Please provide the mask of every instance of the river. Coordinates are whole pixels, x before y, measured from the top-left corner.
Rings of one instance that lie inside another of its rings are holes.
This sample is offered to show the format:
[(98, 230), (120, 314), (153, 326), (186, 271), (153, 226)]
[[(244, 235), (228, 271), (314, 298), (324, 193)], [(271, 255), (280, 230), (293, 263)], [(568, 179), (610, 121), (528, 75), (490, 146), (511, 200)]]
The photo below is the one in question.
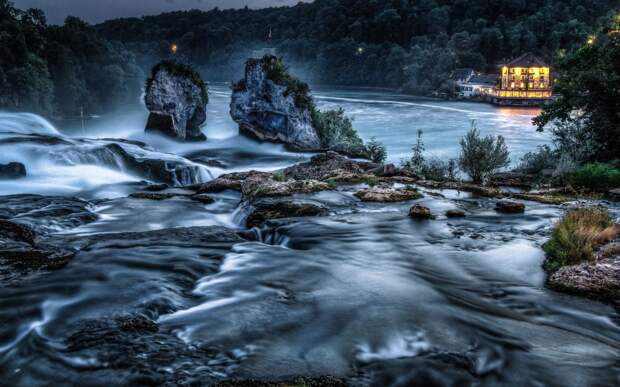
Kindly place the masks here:
[[(298, 376), (333, 375), (352, 385), (417, 386), (612, 386), (620, 384), (620, 321), (616, 310), (607, 305), (545, 289), (542, 246), (564, 207), (528, 202), (525, 215), (500, 215), (493, 210), (494, 200), (454, 191), (425, 190), (420, 202), (438, 214), (455, 207), (467, 211), (467, 218), (415, 222), (406, 215), (413, 202), (394, 204), (364, 204), (353, 196), (359, 185), (294, 198), (328, 206), (329, 216), (278, 221), (249, 233), (242, 225), (246, 210), (237, 192), (214, 194), (215, 203), (203, 204), (180, 196), (159, 202), (126, 197), (156, 178), (174, 185), (195, 184), (232, 171), (278, 169), (307, 159), (310, 155), (287, 152), (281, 145), (259, 144), (240, 136), (228, 115), (229, 92), (225, 84), (211, 84), (205, 143), (182, 144), (142, 133), (146, 112), (125, 112), (88, 121), (86, 127), (54, 126), (36, 115), (0, 113), (0, 162), (24, 162), (30, 174), (26, 179), (0, 182), (0, 198), (0, 218), (12, 218), (34, 226), (52, 244), (79, 247), (79, 252), (61, 269), (18, 272), (0, 258), (0, 385), (200, 385), (228, 379), (289, 379)], [(477, 103), (422, 100), (385, 91), (316, 87), (314, 93), (320, 108), (343, 107), (364, 139), (375, 137), (386, 145), (391, 162), (407, 158), (421, 129), (428, 154), (443, 158), (457, 157), (460, 138), (475, 120), (482, 133), (504, 135), (514, 164), (525, 153), (550, 142), (548, 133), (538, 133), (531, 124), (536, 110), (501, 108)]]

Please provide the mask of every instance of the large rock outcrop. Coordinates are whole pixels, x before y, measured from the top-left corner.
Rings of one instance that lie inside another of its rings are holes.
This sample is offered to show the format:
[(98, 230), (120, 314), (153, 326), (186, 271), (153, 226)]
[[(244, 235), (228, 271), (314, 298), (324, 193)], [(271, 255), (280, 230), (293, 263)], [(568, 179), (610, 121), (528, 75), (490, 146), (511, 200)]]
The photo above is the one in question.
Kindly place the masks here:
[(163, 61), (153, 68), (151, 76), (147, 82), (145, 98), (146, 107), (149, 109), (150, 113), (146, 127), (146, 131), (154, 131), (184, 141), (201, 141), (206, 139), (200, 128), (206, 120), (206, 106), (208, 102), (208, 92), (206, 86), (198, 74), (191, 67), (170, 61)]
[(280, 61), (276, 57), (266, 56), (261, 59), (251, 59), (246, 62), (245, 77), (234, 86), (231, 102), (231, 116), (239, 125), (241, 133), (255, 138), (261, 141), (268, 141), (282, 143), (299, 150), (317, 150), (321, 148), (321, 141), (318, 134), (313, 125), (311, 110), (312, 105), (307, 99), (307, 85), (295, 91), (294, 86), (303, 84), (290, 77)]

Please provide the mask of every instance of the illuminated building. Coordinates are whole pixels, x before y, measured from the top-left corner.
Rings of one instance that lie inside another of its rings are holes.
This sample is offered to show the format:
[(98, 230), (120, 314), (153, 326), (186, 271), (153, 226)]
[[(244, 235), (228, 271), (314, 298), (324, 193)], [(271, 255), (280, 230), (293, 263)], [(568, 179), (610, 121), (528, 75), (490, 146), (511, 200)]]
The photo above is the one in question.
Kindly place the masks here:
[(511, 61), (501, 66), (500, 84), (494, 88), (490, 96), (490, 101), (495, 104), (502, 105), (514, 105), (535, 106), (543, 104), (552, 97), (552, 82), (551, 67), (532, 54), (526, 53)]

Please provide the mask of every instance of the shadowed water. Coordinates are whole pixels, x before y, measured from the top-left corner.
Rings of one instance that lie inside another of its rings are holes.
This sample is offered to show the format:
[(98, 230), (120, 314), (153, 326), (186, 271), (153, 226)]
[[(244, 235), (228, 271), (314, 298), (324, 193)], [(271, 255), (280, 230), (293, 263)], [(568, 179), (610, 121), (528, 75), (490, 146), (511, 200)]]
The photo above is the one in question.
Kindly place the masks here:
[[(396, 204), (364, 204), (352, 196), (362, 185), (294, 198), (326, 205), (330, 216), (276, 221), (250, 232), (242, 227), (246, 211), (237, 192), (214, 194), (215, 203), (205, 205), (180, 196), (162, 202), (125, 197), (153, 179), (127, 167), (128, 161), (112, 163), (102, 155), (93, 156), (92, 149), (115, 143), (137, 158), (162, 158), (197, 171), (188, 178), (202, 181), (228, 171), (254, 169), (273, 170), (308, 157), (287, 152), (278, 145), (256, 143), (236, 136), (234, 125), (225, 118), (227, 93), (223, 87), (212, 87), (207, 143), (182, 145), (157, 137), (145, 137), (140, 130), (142, 113), (116, 117), (126, 124), (91, 123), (93, 132), (89, 139), (69, 129), (53, 132), (44, 122), (31, 124), (41, 129), (3, 134), (0, 155), (25, 162), (33, 176), (15, 183), (0, 182), (2, 195), (28, 192), (77, 196), (89, 201), (74, 204), (75, 212), (88, 211), (92, 217), (45, 213), (52, 206), (45, 201), (35, 212), (29, 200), (0, 198), (0, 215), (35, 225), (46, 224), (40, 231), (50, 242), (79, 250), (62, 269), (0, 274), (0, 334), (0, 373), (6, 385), (203, 385), (226, 379), (289, 379), (299, 375), (334, 375), (353, 385), (396, 386), (436, 386), (497, 385), (526, 386), (615, 386), (620, 382), (620, 328), (617, 312), (607, 305), (545, 289), (541, 247), (564, 208), (528, 202), (525, 215), (502, 215), (494, 212), (494, 200), (451, 191), (424, 191), (424, 199)], [(427, 149), (440, 155), (455, 155), (457, 139), (468, 129), (468, 119), (477, 118), (484, 132), (494, 128), (480, 117), (487, 115), (519, 153), (546, 142), (546, 135), (536, 133), (529, 125), (530, 112), (507, 115), (492, 106), (454, 102), (419, 101), (379, 91), (316, 90), (321, 107), (341, 104), (354, 116), (363, 136), (377, 135), (398, 158), (406, 153), (418, 124), (425, 125)], [(415, 202), (429, 207), (439, 217), (433, 221), (413, 221), (406, 214)], [(465, 219), (448, 219), (441, 214), (456, 207), (468, 212)], [(21, 128), (24, 117), (5, 118)], [(56, 174), (45, 168), (68, 168)], [(43, 183), (56, 178), (53, 189)]]

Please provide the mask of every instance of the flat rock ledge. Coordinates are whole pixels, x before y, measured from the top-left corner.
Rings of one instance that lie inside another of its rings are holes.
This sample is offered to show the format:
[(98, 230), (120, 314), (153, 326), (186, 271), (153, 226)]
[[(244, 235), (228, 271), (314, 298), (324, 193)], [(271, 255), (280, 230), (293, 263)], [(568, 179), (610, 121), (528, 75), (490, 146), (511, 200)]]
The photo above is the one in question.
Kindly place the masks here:
[(560, 291), (589, 298), (605, 301), (610, 301), (615, 303), (616, 307), (620, 307), (620, 256), (602, 259), (595, 263), (583, 263), (579, 265), (563, 267), (548, 276), (547, 283), (550, 288)]
[(414, 200), (424, 197), (415, 188), (411, 187), (396, 188), (391, 186), (383, 185), (378, 185), (355, 193), (354, 195), (364, 202), (396, 202)]
[(262, 225), (266, 222), (273, 219), (280, 219), (298, 217), (324, 216), (329, 212), (326, 207), (310, 203), (300, 203), (279, 201), (275, 202), (257, 203), (253, 204), (253, 210), (250, 215), (246, 218), (246, 226), (249, 228), (258, 227)]

